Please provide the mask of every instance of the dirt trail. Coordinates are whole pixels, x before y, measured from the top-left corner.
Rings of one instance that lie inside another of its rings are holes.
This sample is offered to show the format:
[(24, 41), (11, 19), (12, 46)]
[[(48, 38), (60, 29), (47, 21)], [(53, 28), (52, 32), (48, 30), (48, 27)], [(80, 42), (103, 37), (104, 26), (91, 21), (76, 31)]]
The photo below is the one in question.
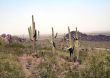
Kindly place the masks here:
[(29, 60), (30, 62), (33, 58), (30, 56), (25, 55), (27, 54), (22, 55), (24, 56), (18, 57), (18, 59), (22, 66), (22, 68), (26, 76), (27, 77), (31, 76), (31, 71), (28, 69), (31, 69), (31, 63), (29, 66)]
[[(35, 58), (37, 57), (33, 58), (30, 54), (30, 56), (25, 54), (19, 57), (18, 58), (19, 61), (22, 66), (22, 68), (25, 74), (26, 78), (32, 77), (36, 74), (38, 73), (35, 73), (34, 75), (35, 70), (33, 66), (37, 65), (35, 66), (39, 65), (44, 62), (44, 61), (43, 57)], [(78, 68), (80, 69), (81, 67), (81, 69), (86, 67), (82, 65), (75, 65), (75, 63), (66, 61), (65, 59), (61, 58), (57, 59), (61, 62), (59, 62), (59, 68), (62, 64), (67, 63), (68, 65), (68, 67), (69, 65), (71, 69)]]
[(25, 54), (22, 56), (18, 57), (18, 59), (20, 63), (22, 66), (22, 68), (26, 76), (26, 78), (32, 76), (34, 71), (33, 69), (33, 65), (37, 65), (41, 64), (44, 60), (43, 61), (42, 57), (36, 58), (34, 58), (31, 56)]

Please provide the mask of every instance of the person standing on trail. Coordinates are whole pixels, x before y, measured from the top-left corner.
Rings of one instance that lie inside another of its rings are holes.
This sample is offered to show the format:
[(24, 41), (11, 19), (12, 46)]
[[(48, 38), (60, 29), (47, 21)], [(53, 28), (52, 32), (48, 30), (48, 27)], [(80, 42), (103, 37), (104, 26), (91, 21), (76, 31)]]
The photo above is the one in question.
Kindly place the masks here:
[(71, 47), (68, 49), (70, 53), (70, 58), (71, 56), (72, 55), (74, 51), (74, 46), (73, 48)]

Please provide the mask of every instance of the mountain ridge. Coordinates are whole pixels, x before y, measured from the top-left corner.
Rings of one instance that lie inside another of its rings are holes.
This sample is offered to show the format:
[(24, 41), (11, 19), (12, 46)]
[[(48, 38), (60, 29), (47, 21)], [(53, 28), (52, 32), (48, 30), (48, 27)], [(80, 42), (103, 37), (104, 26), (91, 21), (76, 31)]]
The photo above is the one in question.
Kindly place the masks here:
[[(101, 34), (94, 34), (96, 35), (87, 34), (79, 32), (78, 31), (79, 40), (90, 41), (110, 41), (110, 36)], [(75, 31), (71, 31), (71, 36), (74, 37), (75, 35)], [(67, 39), (69, 36), (67, 33), (66, 35)]]

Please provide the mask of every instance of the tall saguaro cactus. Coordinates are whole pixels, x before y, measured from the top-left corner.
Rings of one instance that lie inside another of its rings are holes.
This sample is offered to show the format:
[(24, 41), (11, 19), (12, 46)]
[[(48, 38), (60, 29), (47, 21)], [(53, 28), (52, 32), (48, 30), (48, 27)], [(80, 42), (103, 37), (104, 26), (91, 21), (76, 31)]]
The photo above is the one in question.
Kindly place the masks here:
[(37, 35), (37, 30), (35, 29), (35, 25), (34, 16), (32, 14), (32, 28), (31, 25), (28, 29), (30, 39), (33, 43), (33, 52), (36, 52), (35, 48), (36, 44), (37, 39), (38, 41), (39, 35), (39, 30)]
[(77, 28), (76, 26), (75, 38), (73, 39), (75, 39), (74, 43), (75, 53), (75, 58), (76, 56), (78, 60), (79, 58), (79, 47), (78, 34)]
[(70, 57), (71, 59), (71, 55), (72, 55), (74, 50), (73, 45), (73, 43), (71, 35), (70, 28), (68, 27), (69, 40), (69, 49), (68, 49), (70, 53)]
[(52, 49), (53, 53), (55, 53), (56, 43), (55, 45), (55, 40), (57, 36), (57, 32), (54, 37), (54, 30), (52, 26), (52, 35), (51, 39)]
[(68, 25), (68, 29), (69, 39), (69, 47), (72, 48), (73, 47), (73, 43), (70, 30), (69, 26)]

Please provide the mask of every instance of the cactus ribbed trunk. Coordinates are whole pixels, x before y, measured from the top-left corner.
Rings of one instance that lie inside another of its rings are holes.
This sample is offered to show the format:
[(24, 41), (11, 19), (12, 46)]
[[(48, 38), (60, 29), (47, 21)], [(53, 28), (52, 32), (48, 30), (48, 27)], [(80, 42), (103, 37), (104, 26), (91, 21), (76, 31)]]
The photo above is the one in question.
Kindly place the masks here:
[(69, 45), (71, 46), (68, 46), (72, 48), (73, 46), (71, 35), (70, 29), (68, 25), (68, 29), (69, 39)]
[(33, 40), (33, 52), (35, 53), (36, 52), (35, 49), (35, 40)]
[(35, 24), (33, 14), (32, 16), (32, 25), (33, 31), (32, 29), (33, 33), (33, 52), (35, 52), (35, 40), (36, 42), (35, 33), (36, 35), (35, 28)]
[(54, 30), (52, 26), (52, 50), (54, 54), (55, 52), (55, 44), (54, 39), (55, 41), (54, 36)]
[(75, 38), (74, 46), (75, 48), (75, 55), (77, 58), (78, 60), (79, 56), (79, 45), (78, 36), (78, 32), (76, 27)]

